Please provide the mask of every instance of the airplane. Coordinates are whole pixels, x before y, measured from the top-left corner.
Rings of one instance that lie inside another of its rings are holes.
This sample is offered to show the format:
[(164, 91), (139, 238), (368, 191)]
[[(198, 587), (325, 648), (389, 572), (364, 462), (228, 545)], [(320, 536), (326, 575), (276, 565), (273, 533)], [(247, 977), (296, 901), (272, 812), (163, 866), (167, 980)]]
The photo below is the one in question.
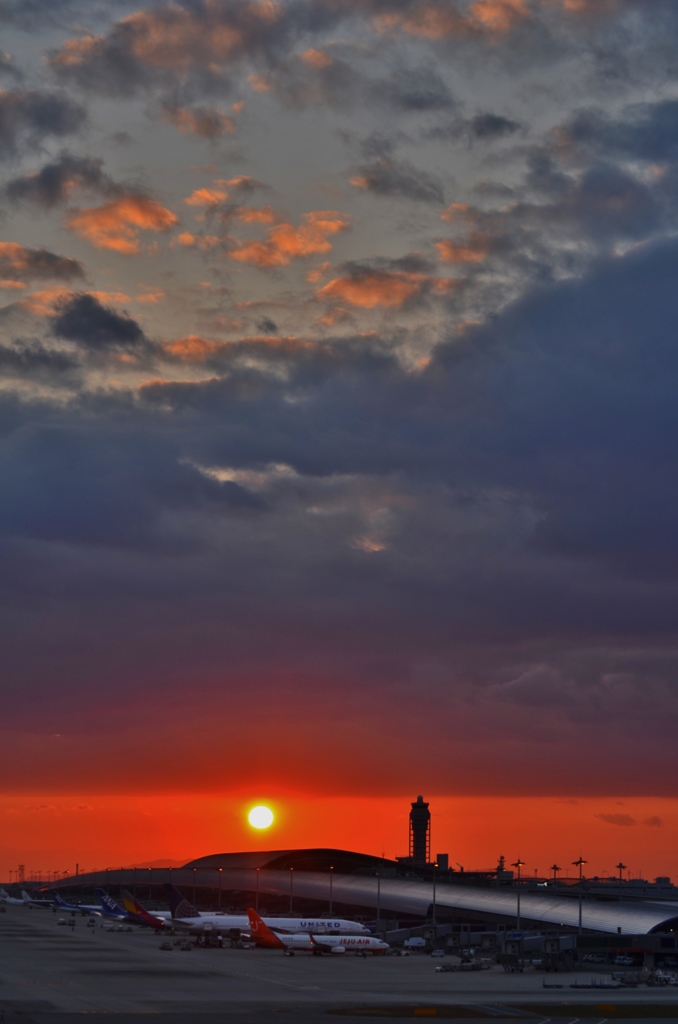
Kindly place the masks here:
[(47, 898), (45, 899), (32, 897), (25, 890), (21, 890), (22, 902), (32, 908), (37, 907), (44, 909), (54, 909), (55, 906), (53, 898)]
[[(206, 914), (198, 911), (173, 885), (165, 884), (164, 888), (171, 908), (170, 912), (172, 924), (176, 927), (187, 929), (195, 934), (204, 931), (213, 931), (228, 932), (233, 929), (245, 932), (249, 931), (250, 921), (247, 915)], [(265, 922), (271, 928), (282, 933), (312, 933), (316, 935), (371, 935), (370, 931), (363, 925), (343, 919), (303, 918), (275, 918), (266, 916)], [(154, 916), (168, 920), (168, 912), (154, 912)]]
[(164, 918), (148, 912), (138, 901), (133, 895), (126, 890), (122, 890), (122, 897), (123, 904), (130, 919), (146, 926), (151, 927), (158, 931), (170, 926), (170, 924)]
[(100, 912), (107, 917), (112, 917), (118, 920), (126, 920), (128, 916), (126, 909), (121, 908), (111, 896), (103, 888), (97, 888), (96, 892), (100, 902)]
[(0, 903), (11, 905), (26, 905), (27, 899), (23, 898), (25, 894), (22, 894), (22, 898), (16, 898), (9, 895), (4, 888), (0, 888)]
[(68, 903), (57, 893), (54, 897), (54, 904), (58, 910), (67, 911), (73, 914), (80, 913), (84, 916), (100, 916), (111, 917), (121, 920), (127, 918), (127, 913), (101, 888), (97, 888), (96, 892), (100, 902), (95, 905), (78, 904)]
[(299, 951), (306, 951), (316, 955), (325, 953), (344, 954), (348, 951), (363, 952), (370, 952), (376, 955), (384, 953), (390, 948), (389, 944), (373, 936), (357, 935), (347, 935), (281, 934), (271, 929), (252, 908), (248, 908), (251, 937), (256, 944), (263, 947), (281, 949), (288, 953)]
[(71, 912), (72, 914), (79, 913), (83, 916), (96, 915), (101, 915), (102, 909), (100, 905), (90, 905), (67, 903), (57, 892), (54, 897), (54, 904), (58, 910)]

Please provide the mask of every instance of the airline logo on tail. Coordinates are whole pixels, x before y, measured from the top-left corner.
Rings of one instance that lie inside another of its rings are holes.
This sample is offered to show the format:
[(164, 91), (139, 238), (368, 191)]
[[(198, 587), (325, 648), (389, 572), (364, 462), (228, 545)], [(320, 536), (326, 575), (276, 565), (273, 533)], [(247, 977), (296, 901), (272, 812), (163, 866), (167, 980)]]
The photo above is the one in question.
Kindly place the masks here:
[(123, 890), (122, 895), (124, 907), (129, 915), (133, 915), (140, 920), (143, 924), (158, 930), (166, 927), (165, 921), (152, 915), (142, 907), (136, 898), (126, 890)]
[(103, 913), (107, 916), (113, 916), (119, 918), (124, 918), (126, 913), (106, 891), (101, 888), (97, 888), (96, 892), (100, 902)]
[(285, 943), (267, 926), (254, 909), (248, 908), (247, 912), (250, 926), (250, 933), (256, 944), (262, 946), (270, 948), (286, 948)]
[(183, 919), (190, 918), (199, 918), (199, 912), (173, 885), (165, 884), (164, 888), (169, 902), (171, 913), (173, 918)]

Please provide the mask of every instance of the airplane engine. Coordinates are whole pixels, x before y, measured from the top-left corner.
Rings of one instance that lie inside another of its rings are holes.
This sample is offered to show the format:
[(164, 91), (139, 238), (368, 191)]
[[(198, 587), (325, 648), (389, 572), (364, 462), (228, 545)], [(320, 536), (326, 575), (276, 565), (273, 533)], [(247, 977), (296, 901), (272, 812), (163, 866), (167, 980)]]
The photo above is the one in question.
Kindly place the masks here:
[(331, 948), (331, 953), (337, 955), (341, 955), (346, 953), (346, 947), (339, 945)]

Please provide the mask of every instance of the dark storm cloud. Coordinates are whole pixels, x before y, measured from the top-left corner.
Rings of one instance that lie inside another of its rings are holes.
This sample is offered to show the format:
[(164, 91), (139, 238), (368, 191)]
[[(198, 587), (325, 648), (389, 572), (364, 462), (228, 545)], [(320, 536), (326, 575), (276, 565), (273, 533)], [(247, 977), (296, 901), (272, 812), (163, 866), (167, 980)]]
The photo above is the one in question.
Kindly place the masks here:
[(0, 279), (23, 281), (57, 280), (65, 282), (84, 277), (84, 267), (78, 260), (61, 256), (41, 248), (27, 248), (17, 243), (7, 242), (0, 242)]
[(484, 113), (477, 115), (470, 120), (468, 128), (470, 136), (475, 140), (480, 141), (495, 140), (493, 139), (509, 136), (520, 130), (521, 126), (518, 122), (494, 113)]
[(374, 160), (370, 163), (357, 168), (358, 173), (351, 178), (351, 184), (379, 196), (393, 198), (398, 198), (442, 205), (445, 201), (442, 181), (433, 174), (416, 167), (409, 162), (383, 157)]
[(58, 304), (56, 313), (50, 320), (51, 330), (56, 337), (71, 341), (90, 350), (136, 349), (144, 346), (146, 341), (144, 334), (138, 323), (126, 314), (121, 314), (110, 308), (105, 306), (94, 296), (86, 292), (68, 298)]
[(403, 68), (393, 72), (389, 78), (375, 84), (373, 88), (375, 96), (384, 100), (394, 107), (404, 111), (421, 112), (455, 108), (456, 102), (445, 82), (435, 69), (423, 66), (414, 68)]
[(623, 118), (613, 118), (598, 110), (579, 111), (571, 120), (559, 129), (559, 137), (563, 145), (609, 156), (619, 156), (623, 158), (657, 162), (674, 161), (678, 158), (678, 100), (665, 100), (656, 103), (636, 105), (628, 109)]
[(49, 209), (67, 202), (75, 189), (106, 195), (112, 194), (116, 187), (110, 178), (103, 170), (103, 160), (89, 157), (81, 158), (64, 153), (55, 161), (43, 166), (39, 171), (10, 180), (4, 190), (7, 199), (14, 203), (21, 202), (31, 203)]
[(10, 436), (0, 447), (0, 466), (6, 489), (0, 520), (0, 528), (6, 538), (23, 538), (43, 542), (136, 549), (142, 546), (180, 550), (197, 542), (185, 533), (181, 536), (162, 520), (170, 510), (221, 511), (256, 508), (260, 504), (234, 483), (217, 483), (184, 462), (157, 436), (142, 437), (121, 425), (90, 431), (83, 425), (34, 425), (33, 429)]
[(278, 330), (278, 326), (273, 320), (268, 317), (262, 317), (257, 323), (257, 329), (261, 332), (267, 334), (275, 334)]
[(423, 137), (428, 138), (453, 142), (464, 141), (471, 145), (478, 143), (487, 144), (510, 137), (520, 131), (522, 127), (520, 123), (492, 112), (483, 112), (471, 118), (457, 117), (449, 122), (441, 124), (435, 124), (423, 130)]
[(20, 148), (36, 148), (48, 137), (61, 137), (77, 133), (84, 125), (86, 118), (85, 108), (66, 96), (50, 92), (13, 90), (0, 93), (0, 159), (8, 159), (14, 156)]
[(104, 0), (103, 4), (90, 0), (0, 0), (0, 25), (4, 24), (27, 32), (34, 33), (38, 25), (42, 27), (69, 26), (73, 17), (94, 16), (100, 21), (110, 14), (111, 8), (122, 11), (126, 8), (134, 8), (137, 4), (131, 0)]
[(80, 362), (70, 354), (49, 349), (39, 342), (19, 340), (12, 346), (0, 346), (0, 378), (12, 377), (42, 382), (50, 384), (65, 376), (72, 377), (74, 381), (80, 379)]

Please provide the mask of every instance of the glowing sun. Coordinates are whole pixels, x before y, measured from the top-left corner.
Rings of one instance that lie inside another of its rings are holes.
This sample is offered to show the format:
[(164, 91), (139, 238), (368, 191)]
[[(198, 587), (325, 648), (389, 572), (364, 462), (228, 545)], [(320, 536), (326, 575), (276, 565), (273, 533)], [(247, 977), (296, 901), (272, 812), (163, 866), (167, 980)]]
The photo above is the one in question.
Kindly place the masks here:
[(248, 821), (254, 828), (261, 829), (266, 829), (271, 825), (274, 819), (273, 813), (267, 806), (256, 806), (250, 810), (248, 817)]

